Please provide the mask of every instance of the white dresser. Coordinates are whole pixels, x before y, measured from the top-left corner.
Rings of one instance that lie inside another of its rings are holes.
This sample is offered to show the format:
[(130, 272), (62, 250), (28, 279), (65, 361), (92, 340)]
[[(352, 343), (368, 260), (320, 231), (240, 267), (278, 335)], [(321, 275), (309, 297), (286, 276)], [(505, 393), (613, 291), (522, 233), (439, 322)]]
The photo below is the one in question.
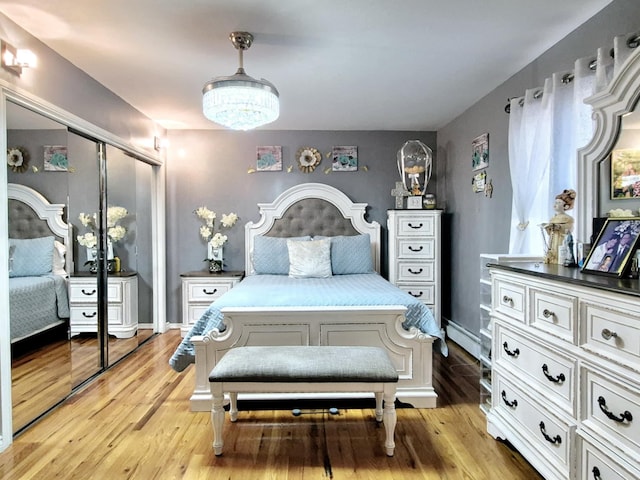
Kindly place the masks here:
[(387, 219), (388, 239), (388, 273), (390, 282), (417, 298), (430, 307), (437, 323), (441, 325), (441, 253), (441, 210), (389, 210)]
[(547, 479), (571, 479), (618, 480), (640, 478), (640, 281), (582, 274), (579, 270), (555, 265), (518, 263), (491, 266), (492, 288), (492, 406), (487, 416), (488, 430), (492, 436), (508, 440)]
[[(119, 273), (109, 274), (107, 291), (108, 299), (107, 313), (108, 317), (108, 333), (119, 338), (130, 338), (136, 334), (138, 326), (138, 285), (137, 272), (121, 272)], [(71, 275), (69, 280), (70, 320), (70, 332), (71, 336), (83, 333), (97, 333), (97, 279), (95, 274), (85, 273)]]
[(184, 336), (202, 315), (211, 303), (236, 285), (244, 276), (244, 272), (238, 271), (234, 271), (215, 273), (211, 273), (204, 271), (194, 271), (181, 274), (182, 306), (182, 316), (181, 335)]

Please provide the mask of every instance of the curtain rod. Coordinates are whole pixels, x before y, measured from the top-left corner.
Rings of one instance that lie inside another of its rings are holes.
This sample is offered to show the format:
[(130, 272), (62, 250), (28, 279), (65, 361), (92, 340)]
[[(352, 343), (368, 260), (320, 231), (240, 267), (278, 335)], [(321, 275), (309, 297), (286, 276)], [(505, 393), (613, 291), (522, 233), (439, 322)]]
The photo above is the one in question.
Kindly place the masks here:
[[(627, 47), (631, 49), (639, 48), (640, 44), (640, 33), (638, 34), (634, 34), (629, 37), (626, 42)], [(565, 85), (570, 83), (574, 80), (575, 76), (572, 72), (563, 75), (560, 82)], [(588, 68), (594, 71), (597, 67), (597, 59), (595, 58), (589, 62)], [(504, 109), (507, 114), (509, 114), (511, 110), (510, 104), (512, 99), (518, 97), (511, 97), (507, 99), (507, 103)], [(540, 89), (534, 93), (533, 98), (536, 99), (542, 98), (544, 92)], [(610, 48), (609, 54), (611, 58), (615, 58), (614, 48)], [(520, 97), (519, 104), (521, 108), (524, 104), (524, 97)]]

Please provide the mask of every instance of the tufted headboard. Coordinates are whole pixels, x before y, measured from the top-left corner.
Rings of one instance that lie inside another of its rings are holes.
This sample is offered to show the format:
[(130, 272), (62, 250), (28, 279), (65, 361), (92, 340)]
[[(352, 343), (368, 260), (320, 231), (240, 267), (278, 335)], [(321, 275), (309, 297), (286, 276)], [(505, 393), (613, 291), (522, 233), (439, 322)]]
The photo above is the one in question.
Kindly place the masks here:
[(376, 222), (368, 222), (364, 219), (367, 203), (354, 203), (341, 191), (328, 185), (316, 183), (305, 183), (290, 188), (282, 193), (271, 203), (258, 203), (261, 218), (256, 222), (248, 222), (245, 226), (245, 268), (248, 275), (253, 274), (251, 255), (255, 237), (261, 235), (277, 237), (293, 237), (306, 235), (315, 236), (327, 236), (369, 234), (375, 271), (380, 272), (380, 225)]
[(67, 246), (65, 271), (69, 272), (73, 271), (72, 245), (70, 243), (71, 236), (68, 223), (63, 222), (64, 204), (52, 204), (38, 192), (24, 185), (9, 183), (7, 187), (8, 195), (8, 238), (35, 238), (53, 235), (59, 241)]

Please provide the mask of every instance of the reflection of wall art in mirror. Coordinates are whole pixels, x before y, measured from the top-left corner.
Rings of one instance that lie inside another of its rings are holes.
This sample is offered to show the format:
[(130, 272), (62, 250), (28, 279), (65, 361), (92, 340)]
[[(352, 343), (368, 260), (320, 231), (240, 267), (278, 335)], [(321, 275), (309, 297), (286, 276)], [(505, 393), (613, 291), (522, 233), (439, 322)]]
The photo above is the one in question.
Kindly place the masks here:
[(44, 146), (44, 171), (61, 171), (66, 172), (68, 169), (67, 146)]
[(603, 226), (593, 247), (589, 253), (582, 271), (589, 273), (595, 273), (620, 277), (624, 272), (630, 261), (638, 239), (640, 236), (640, 219), (636, 218), (608, 218)]
[(257, 152), (257, 160), (256, 167), (257, 171), (282, 171), (283, 167), (282, 160), (282, 146), (258, 146), (256, 150)]
[(340, 172), (353, 171), (357, 171), (358, 167), (358, 163), (357, 146), (334, 146), (332, 149), (332, 171)]
[(30, 157), (28, 150), (25, 147), (19, 146), (15, 147), (8, 148), (7, 159), (7, 165), (11, 168), (13, 172), (22, 173), (27, 170)]
[(479, 136), (472, 141), (472, 170), (474, 171), (489, 167), (489, 135), (490, 134), (486, 133)]
[(637, 198), (640, 197), (640, 149), (618, 149), (611, 152), (611, 199)]
[(474, 175), (472, 179), (472, 184), (473, 192), (476, 193), (484, 192), (486, 184), (486, 172), (484, 171)]

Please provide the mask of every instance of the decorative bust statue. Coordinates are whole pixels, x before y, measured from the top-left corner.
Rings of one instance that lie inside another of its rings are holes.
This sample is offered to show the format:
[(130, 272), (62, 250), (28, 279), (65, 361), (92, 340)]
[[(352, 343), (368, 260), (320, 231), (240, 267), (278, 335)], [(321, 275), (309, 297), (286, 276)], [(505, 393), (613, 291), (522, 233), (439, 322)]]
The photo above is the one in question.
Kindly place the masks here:
[(560, 255), (561, 248), (565, 242), (565, 237), (573, 230), (574, 222), (574, 218), (564, 212), (573, 208), (574, 203), (576, 196), (576, 192), (571, 189), (566, 189), (555, 197), (554, 208), (555, 213), (548, 223), (541, 225), (548, 236), (545, 255), (545, 263), (560, 264), (565, 264), (565, 255)]

